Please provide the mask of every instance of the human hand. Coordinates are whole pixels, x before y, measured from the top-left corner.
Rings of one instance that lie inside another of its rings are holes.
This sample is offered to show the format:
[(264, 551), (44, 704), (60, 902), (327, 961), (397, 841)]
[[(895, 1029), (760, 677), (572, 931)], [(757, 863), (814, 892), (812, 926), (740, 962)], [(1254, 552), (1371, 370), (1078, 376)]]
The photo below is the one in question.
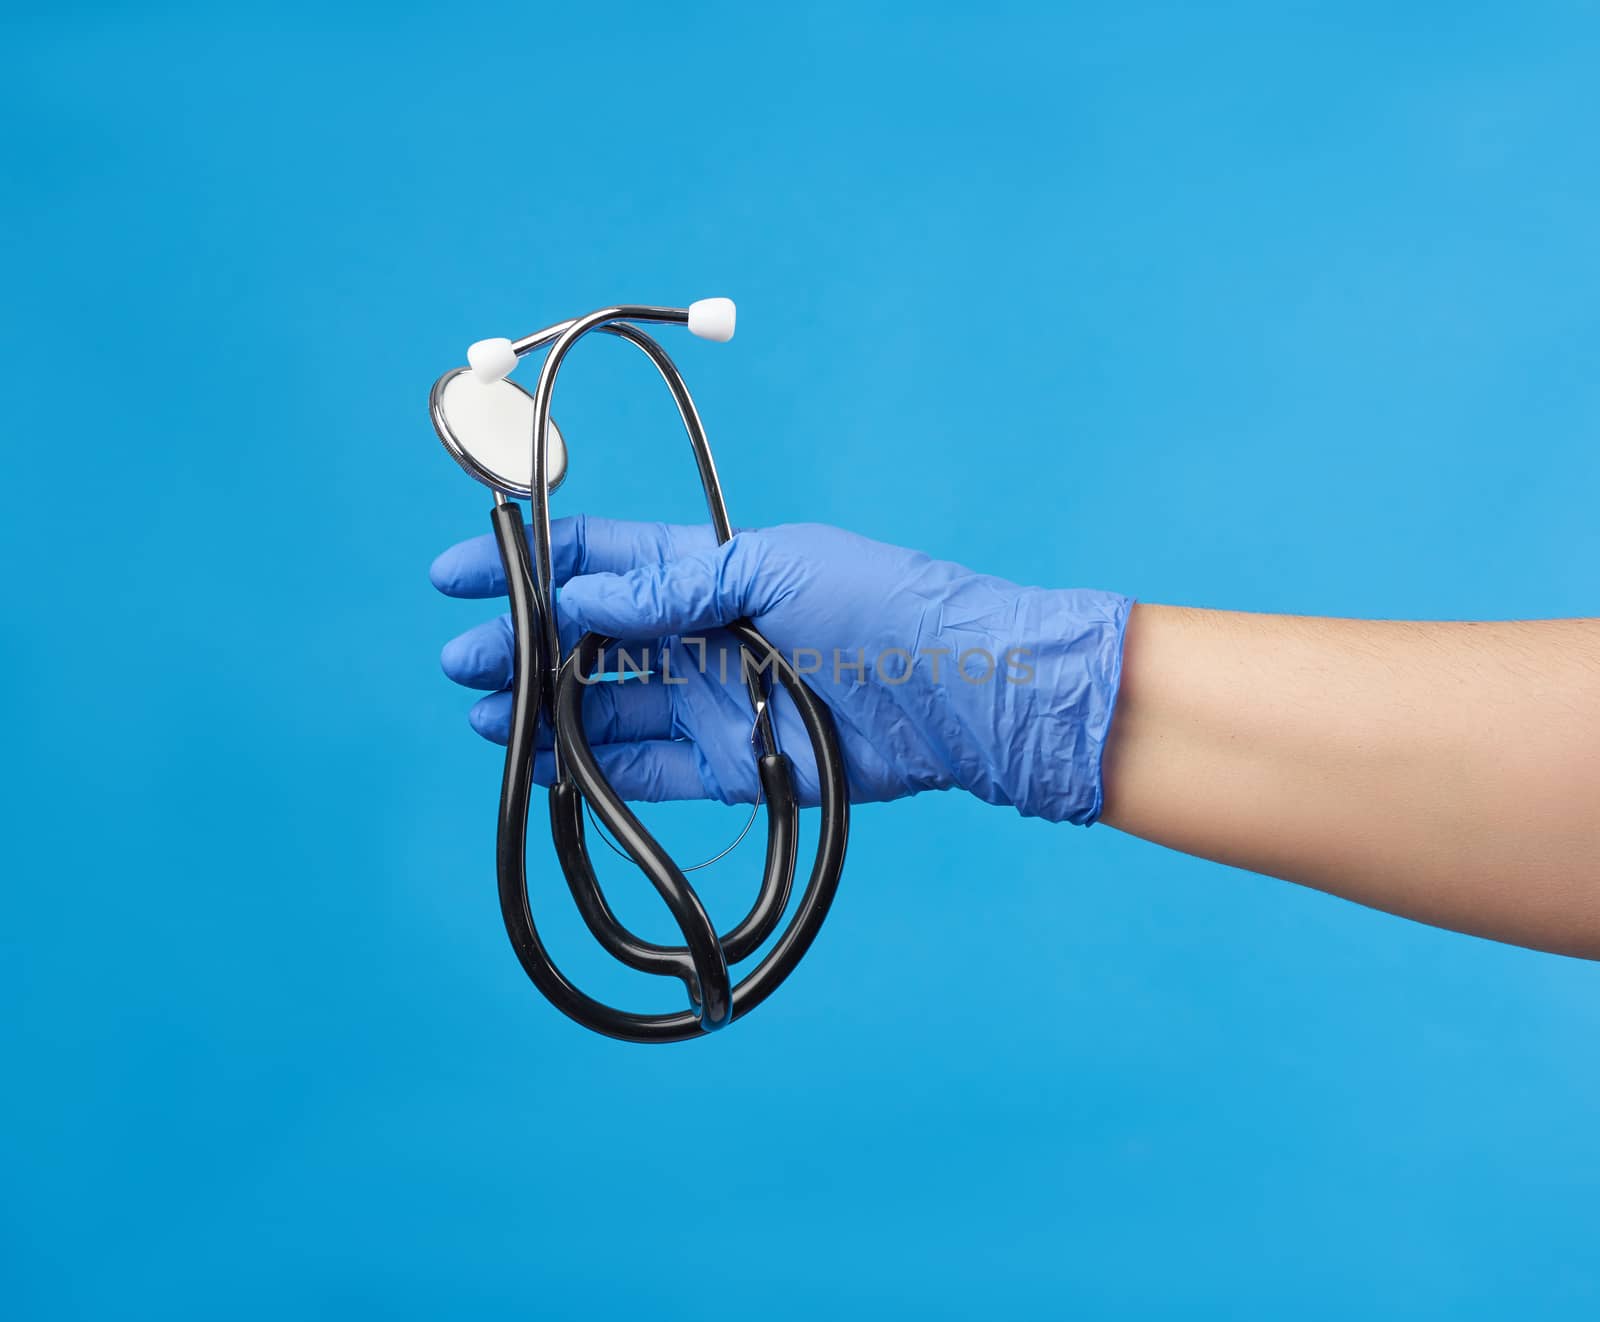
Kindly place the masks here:
[[(585, 630), (625, 640), (607, 658), (609, 668), (634, 677), (593, 685), (585, 698), (585, 724), (601, 767), (624, 799), (753, 801), (759, 787), (750, 739), (753, 717), (740, 671), (739, 646), (721, 626), (746, 617), (795, 665), (833, 713), (855, 803), (888, 800), (930, 789), (963, 788), (990, 803), (1013, 805), (1024, 814), (1088, 824), (1101, 810), (1100, 758), (1116, 697), (1129, 599), (1105, 592), (1028, 588), (825, 525), (803, 524), (744, 531), (719, 547), (709, 527), (622, 522), (579, 515), (554, 521), (551, 547), (564, 648)], [(452, 639), (440, 658), (447, 676), (468, 687), (492, 691), (469, 714), (474, 729), (499, 743), (508, 737), (513, 648), (508, 615)], [(506, 593), (503, 569), (491, 534), (447, 549), (431, 566), (432, 583), (449, 596), (484, 599)], [(781, 696), (774, 701), (780, 746), (792, 759), (801, 803), (817, 802), (817, 778), (804, 728)], [(553, 768), (546, 731), (534, 778), (548, 785)]]

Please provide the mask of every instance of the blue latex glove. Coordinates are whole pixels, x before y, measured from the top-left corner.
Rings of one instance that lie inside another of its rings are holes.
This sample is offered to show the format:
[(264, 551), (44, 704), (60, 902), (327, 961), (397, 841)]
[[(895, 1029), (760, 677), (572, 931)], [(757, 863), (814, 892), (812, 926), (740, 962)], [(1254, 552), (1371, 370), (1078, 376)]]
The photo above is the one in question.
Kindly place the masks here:
[[(956, 787), (1030, 815), (1088, 825), (1102, 808), (1101, 757), (1117, 694), (1129, 599), (1100, 591), (1031, 589), (821, 524), (743, 531), (718, 548), (709, 527), (632, 523), (581, 516), (554, 521), (552, 550), (564, 647), (584, 631), (640, 641), (606, 669), (627, 672), (643, 659), (649, 675), (592, 686), (585, 698), (586, 726), (601, 766), (622, 797), (651, 801), (704, 798), (751, 803), (757, 791), (750, 707), (740, 675), (737, 644), (717, 626), (745, 616), (800, 669), (834, 714), (855, 803)], [(465, 686), (492, 691), (469, 714), (478, 733), (503, 744), (509, 728), (512, 649), (509, 617), (502, 616), (453, 639), (441, 654), (446, 675)], [(492, 535), (453, 546), (432, 564), (431, 581), (448, 596), (476, 598), (504, 595), (506, 583)], [(780, 746), (794, 760), (802, 802), (815, 804), (818, 790), (808, 741), (788, 701), (776, 698)], [(553, 768), (547, 752), (536, 761), (535, 778), (547, 785)]]

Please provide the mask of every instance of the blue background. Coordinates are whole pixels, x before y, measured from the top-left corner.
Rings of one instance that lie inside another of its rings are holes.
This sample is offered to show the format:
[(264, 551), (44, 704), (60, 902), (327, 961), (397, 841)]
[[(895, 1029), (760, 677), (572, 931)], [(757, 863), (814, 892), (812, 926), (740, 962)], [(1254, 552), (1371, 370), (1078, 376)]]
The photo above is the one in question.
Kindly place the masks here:
[[(504, 944), (490, 853), (500, 753), (471, 735), (437, 649), (487, 612), (427, 588), (432, 554), (487, 527), (487, 498), (450, 465), (427, 426), (426, 387), (476, 336), (517, 333), (609, 301), (737, 297), (742, 328), (729, 348), (670, 340), (700, 398), (738, 522), (825, 519), (1028, 582), (1113, 588), (1159, 602), (1362, 616), (1489, 617), (1597, 614), (1600, 345), (1600, 14), (1594, 5), (1243, 6), (558, 6), (67, 8), (4, 19), (7, 420), (0, 502), (5, 920), (0, 925), (0, 1290), (11, 1318), (702, 1317), (1485, 1317), (1589, 1315), (1600, 1298), (1600, 968), (1430, 930), (1094, 829), (1055, 828), (947, 794), (859, 811), (844, 891), (817, 948), (778, 997), (732, 1033), (679, 1050), (636, 1049), (582, 1034), (537, 1000)], [(559, 511), (698, 519), (695, 480), (660, 384), (622, 346), (600, 343), (573, 359), (557, 410), (575, 450)], [(533, 859), (553, 945), (578, 975), (646, 1007), (674, 1001), (591, 954), (539, 841)], [(678, 805), (649, 816), (679, 851), (726, 838), (725, 810)], [(730, 916), (747, 895), (749, 860), (706, 883), (713, 911)], [(615, 872), (626, 915), (659, 932), (657, 912)]]

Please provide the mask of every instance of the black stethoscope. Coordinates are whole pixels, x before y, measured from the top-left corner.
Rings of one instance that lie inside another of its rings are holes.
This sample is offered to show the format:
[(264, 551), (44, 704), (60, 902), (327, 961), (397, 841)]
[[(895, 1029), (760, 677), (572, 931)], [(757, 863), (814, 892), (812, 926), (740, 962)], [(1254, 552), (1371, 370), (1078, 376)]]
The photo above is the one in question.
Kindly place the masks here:
[[(563, 359), (582, 336), (598, 329), (634, 344), (651, 359), (672, 393), (692, 447), (716, 540), (727, 543), (733, 534), (703, 425), (680, 373), (656, 340), (633, 323), (680, 324), (702, 338), (724, 342), (733, 336), (736, 309), (729, 299), (706, 299), (684, 308), (614, 306), (547, 327), (519, 340), (491, 339), (470, 346), (467, 367), (447, 371), (431, 388), (430, 411), (436, 432), (463, 470), (495, 492), (492, 522), (508, 585), (514, 634), (513, 705), (496, 837), (499, 893), (506, 929), (525, 972), (547, 999), (575, 1021), (599, 1033), (632, 1042), (680, 1042), (723, 1027), (764, 1001), (792, 971), (813, 942), (837, 891), (848, 839), (849, 807), (845, 768), (830, 713), (788, 661), (745, 619), (726, 626), (740, 644), (753, 712), (752, 741), (768, 825), (764, 872), (755, 903), (740, 922), (720, 936), (684, 873), (611, 787), (598, 765), (583, 724), (582, 699), (615, 639), (586, 633), (564, 658), (553, 605), (549, 494), (566, 475), (566, 445), (551, 417), (552, 392)], [(631, 969), (681, 979), (689, 991), (689, 1010), (645, 1015), (616, 1009), (583, 993), (554, 965), (539, 936), (528, 900), (525, 850), (537, 733), (544, 722), (552, 728), (556, 770), (548, 800), (556, 854), (583, 920), (604, 949)], [(818, 770), (821, 822), (811, 874), (792, 918), (760, 962), (735, 985), (728, 969), (753, 955), (774, 934), (791, 898), (797, 860), (799, 811), (791, 763), (778, 746), (765, 679), (774, 677), (795, 704)], [(598, 882), (585, 837), (585, 807), (647, 876), (666, 903), (685, 944), (657, 945), (635, 936), (612, 912)], [(507, 378), (522, 355), (550, 345), (532, 396)], [(508, 495), (528, 497), (533, 516), (526, 537), (521, 509)]]

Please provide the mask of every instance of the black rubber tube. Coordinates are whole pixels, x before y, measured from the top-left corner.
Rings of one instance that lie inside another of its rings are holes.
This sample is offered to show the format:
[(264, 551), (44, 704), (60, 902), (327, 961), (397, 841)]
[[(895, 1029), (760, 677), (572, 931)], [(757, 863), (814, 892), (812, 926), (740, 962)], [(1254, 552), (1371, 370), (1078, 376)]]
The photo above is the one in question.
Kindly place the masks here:
[[(679, 976), (693, 990), (693, 964), (688, 946), (663, 946), (637, 937), (613, 913), (601, 889), (586, 846), (583, 806), (584, 797), (573, 782), (564, 779), (551, 786), (549, 805), (553, 840), (575, 902), (591, 933), (611, 955), (634, 969), (653, 974)], [(798, 801), (794, 792), (790, 765), (786, 757), (778, 753), (758, 759), (769, 829), (762, 885), (750, 913), (717, 940), (729, 965), (737, 964), (752, 955), (776, 928), (791, 895), (798, 843)]]
[[(604, 777), (582, 728), (582, 685), (577, 678), (588, 674), (611, 639), (587, 633), (579, 642), (563, 671), (556, 693), (555, 712), (556, 744), (569, 785), (559, 780), (551, 787), (552, 798), (566, 798), (573, 783), (619, 846), (645, 874), (665, 902), (683, 936), (694, 976), (690, 986), (699, 1007), (702, 1026), (711, 1031), (731, 1021), (732, 989), (728, 965), (710, 918), (686, 877)], [(639, 944), (611, 915), (599, 892), (593, 868), (581, 838), (565, 833), (566, 849), (557, 853), (573, 893), (587, 892), (589, 907), (579, 900), (586, 919), (614, 955), (613, 938)], [(666, 968), (646, 971), (679, 972)]]
[[(492, 521), (507, 579), (515, 637), (512, 722), (507, 748), (497, 838), (497, 867), (502, 915), (515, 953), (533, 984), (562, 1012), (592, 1030), (630, 1042), (684, 1041), (743, 1016), (773, 993), (810, 948), (837, 892), (848, 837), (849, 807), (845, 769), (829, 712), (790, 665), (746, 620), (728, 628), (753, 654), (762, 657), (797, 709), (818, 769), (822, 818), (811, 873), (793, 917), (758, 966), (728, 993), (723, 992), (729, 960), (691, 886), (600, 775), (582, 728), (578, 658), (588, 650), (596, 657), (607, 641), (591, 634), (582, 639), (555, 682), (540, 652), (532, 569), (520, 507), (510, 502), (495, 506)], [(526, 831), (541, 712), (567, 709), (566, 730), (557, 722), (557, 742), (565, 773), (552, 788), (552, 822), (570, 889), (592, 891), (599, 904), (587, 912), (636, 958), (688, 953), (690, 969), (677, 962), (669, 971), (685, 980), (698, 1003), (694, 1010), (646, 1016), (616, 1009), (584, 994), (559, 971), (540, 940), (527, 898)], [(685, 937), (685, 947), (653, 947), (628, 934), (603, 902), (583, 840), (581, 822), (573, 826), (578, 794), (588, 799), (596, 814), (658, 886)], [(783, 872), (792, 875), (797, 841), (797, 810), (787, 766), (763, 758), (763, 781), (776, 817), (795, 826), (769, 828), (768, 869), (788, 856)], [(764, 926), (769, 931), (786, 905), (780, 902), (771, 916), (759, 901), (749, 918), (731, 933), (743, 945)]]

